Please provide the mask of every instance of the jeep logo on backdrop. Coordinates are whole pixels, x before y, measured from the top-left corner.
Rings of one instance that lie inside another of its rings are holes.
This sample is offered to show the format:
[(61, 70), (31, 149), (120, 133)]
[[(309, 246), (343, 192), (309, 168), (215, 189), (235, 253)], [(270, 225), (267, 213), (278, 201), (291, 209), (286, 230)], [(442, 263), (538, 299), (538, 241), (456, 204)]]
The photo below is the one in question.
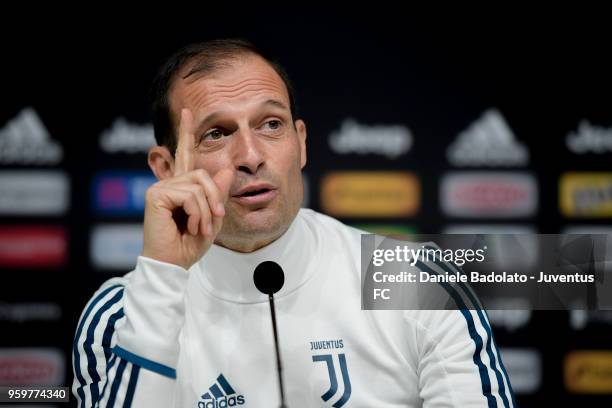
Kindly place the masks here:
[(332, 132), (328, 140), (331, 150), (338, 154), (357, 154), (361, 155), (370, 154), (376, 154), (384, 156), (390, 159), (395, 159), (410, 150), (413, 144), (413, 137), (411, 132), (406, 126), (400, 125), (364, 125), (360, 124), (355, 120), (350, 118), (344, 120), (339, 130)]

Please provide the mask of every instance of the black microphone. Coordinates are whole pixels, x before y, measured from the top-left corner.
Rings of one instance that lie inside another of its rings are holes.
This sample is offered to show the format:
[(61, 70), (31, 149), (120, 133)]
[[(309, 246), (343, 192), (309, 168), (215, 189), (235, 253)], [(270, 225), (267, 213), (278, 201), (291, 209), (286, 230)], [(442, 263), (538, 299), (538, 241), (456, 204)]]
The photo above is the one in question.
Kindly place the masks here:
[(280, 265), (272, 261), (264, 261), (257, 266), (254, 271), (253, 278), (254, 283), (258, 290), (263, 293), (268, 295), (272, 321), (277, 363), (277, 368), (280, 392), (280, 397), (281, 403), (280, 408), (286, 408), (283, 382), (282, 375), (282, 369), (280, 355), (276, 320), (273, 295), (283, 287), (284, 283), (284, 273)]

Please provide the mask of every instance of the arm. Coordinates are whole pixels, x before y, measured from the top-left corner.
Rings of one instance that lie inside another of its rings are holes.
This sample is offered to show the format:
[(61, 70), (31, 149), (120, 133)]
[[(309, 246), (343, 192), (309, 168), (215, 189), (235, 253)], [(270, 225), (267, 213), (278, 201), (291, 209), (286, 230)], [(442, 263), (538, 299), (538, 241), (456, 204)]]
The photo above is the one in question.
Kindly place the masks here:
[(136, 269), (124, 278), (110, 280), (98, 290), (86, 307), (79, 322), (73, 348), (73, 366), (74, 374), (73, 393), (77, 398), (79, 407), (143, 406), (152, 407), (171, 407), (173, 399), (179, 346), (178, 338), (184, 319), (184, 306), (183, 297), (188, 274), (183, 268), (144, 257), (139, 257)]
[(212, 178), (204, 169), (195, 169), (193, 119), (192, 112), (182, 109), (178, 145), (174, 163), (167, 148), (157, 146), (150, 161), (163, 160), (162, 168), (152, 166), (159, 180), (146, 191), (145, 204), (143, 251), (133, 272), (122, 279), (112, 279), (97, 292), (84, 311), (77, 329), (73, 357), (75, 378), (73, 389), (82, 407), (141, 406), (167, 408), (172, 406), (175, 391), (176, 365), (179, 353), (179, 334), (184, 321), (184, 297), (188, 276), (187, 270), (202, 258), (220, 231), (225, 213), (224, 205), (234, 178), (234, 170), (222, 169)]
[[(444, 291), (455, 304), (456, 309), (446, 310), (420, 311), (417, 325), (420, 329), (419, 354), (419, 386), (425, 407), (442, 406), (471, 407), (516, 407), (510, 382), (494, 340), (492, 330), (485, 311), (469, 286), (462, 283), (456, 284), (441, 284), (439, 290)], [(435, 274), (445, 271), (452, 272), (455, 268), (447, 263), (436, 262), (421, 265), (422, 270)]]
[(429, 316), (427, 324), (421, 324), (420, 336), (419, 365), (418, 369), (420, 395), (424, 402), (423, 407), (451, 406), (456, 407), (516, 407), (510, 383), (499, 353), (494, 341), (490, 326), (483, 311), (469, 310), (427, 311)]

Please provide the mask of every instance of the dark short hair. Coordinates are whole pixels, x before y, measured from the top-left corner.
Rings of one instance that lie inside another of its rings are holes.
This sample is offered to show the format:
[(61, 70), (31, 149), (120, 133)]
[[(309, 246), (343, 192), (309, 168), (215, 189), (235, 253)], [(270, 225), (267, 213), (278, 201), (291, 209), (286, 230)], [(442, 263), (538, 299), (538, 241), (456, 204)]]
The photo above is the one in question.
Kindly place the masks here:
[(297, 119), (297, 109), (293, 87), (285, 70), (274, 60), (270, 58), (248, 41), (241, 39), (216, 39), (187, 45), (175, 53), (162, 65), (153, 81), (150, 95), (154, 133), (157, 144), (167, 146), (173, 155), (176, 149), (177, 141), (174, 130), (172, 113), (170, 109), (169, 92), (180, 71), (188, 64), (194, 64), (189, 72), (183, 76), (183, 79), (196, 74), (205, 75), (230, 66), (231, 60), (242, 55), (251, 54), (263, 58), (277, 73), (285, 84), (289, 97), (291, 115), (294, 121)]

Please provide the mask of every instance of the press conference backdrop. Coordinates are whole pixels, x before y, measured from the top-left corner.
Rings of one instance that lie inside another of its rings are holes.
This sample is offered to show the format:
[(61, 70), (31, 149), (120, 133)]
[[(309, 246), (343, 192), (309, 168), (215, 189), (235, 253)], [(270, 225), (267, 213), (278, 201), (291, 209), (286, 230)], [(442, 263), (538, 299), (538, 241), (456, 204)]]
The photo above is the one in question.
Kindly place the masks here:
[[(103, 281), (131, 270), (142, 245), (143, 192), (155, 180), (146, 165), (146, 151), (154, 143), (146, 93), (156, 69), (167, 56), (185, 43), (217, 37), (240, 36), (251, 40), (283, 62), (295, 84), (300, 113), (308, 127), (305, 205), (363, 229), (390, 234), (453, 232), (581, 232), (612, 233), (612, 82), (604, 32), (595, 25), (564, 31), (565, 25), (542, 29), (539, 20), (504, 25), (489, 19), (475, 24), (449, 19), (426, 25), (413, 18), (386, 15), (384, 19), (294, 18), (290, 16), (256, 19), (234, 18), (229, 29), (223, 20), (152, 23), (118, 21), (44, 26), (28, 36), (3, 34), (2, 94), (0, 116), (0, 349), (0, 385), (70, 385), (72, 340), (83, 305)], [(607, 406), (612, 398), (612, 311), (535, 312), (506, 310), (488, 312), (520, 406), (576, 406)]]

